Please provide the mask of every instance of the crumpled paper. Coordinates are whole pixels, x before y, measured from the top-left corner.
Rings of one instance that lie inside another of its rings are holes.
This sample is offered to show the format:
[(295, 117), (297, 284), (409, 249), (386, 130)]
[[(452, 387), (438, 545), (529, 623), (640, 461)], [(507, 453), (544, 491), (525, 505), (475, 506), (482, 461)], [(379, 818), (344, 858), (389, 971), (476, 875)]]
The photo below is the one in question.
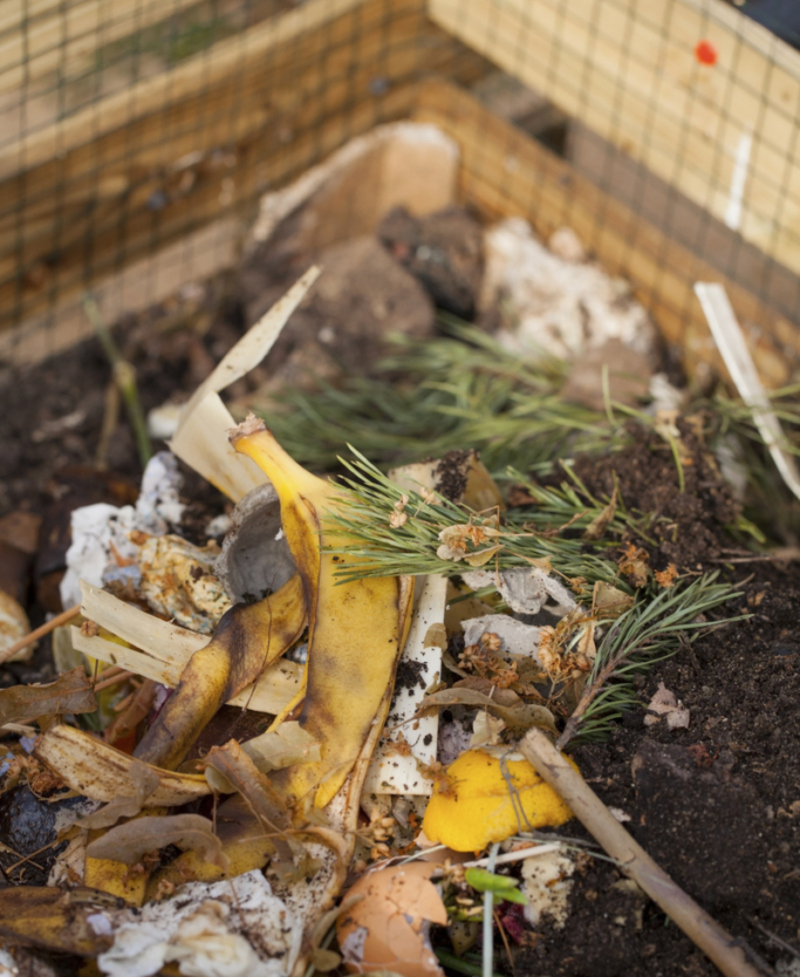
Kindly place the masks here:
[(556, 254), (538, 240), (529, 224), (521, 218), (513, 217), (502, 221), (490, 228), (484, 236), (486, 261), (480, 308), (489, 309), (502, 295), (509, 325), (500, 329), (498, 339), (506, 348), (539, 356), (544, 351), (568, 361), (584, 349), (598, 347), (615, 337), (639, 353), (648, 353), (654, 345), (655, 331), (647, 312), (633, 297), (628, 282), (607, 275), (596, 263), (583, 260), (577, 249), (567, 257), (563, 242), (554, 241), (560, 254)]
[[(281, 899), (274, 895), (269, 884), (260, 871), (253, 871), (231, 879), (214, 883), (190, 883), (182, 887), (172, 899), (159, 903), (150, 903), (141, 910), (124, 910), (119, 913), (104, 913), (115, 935), (112, 947), (98, 957), (98, 969), (112, 977), (150, 977), (168, 963), (177, 963), (180, 973), (196, 977), (289, 977), (299, 955), (303, 928)], [(96, 924), (102, 927), (104, 921), (97, 919)]]
[[(140, 494), (135, 506), (116, 507), (103, 503), (78, 508), (71, 513), (72, 543), (66, 554), (67, 569), (60, 585), (61, 604), (67, 609), (81, 602), (79, 581), (83, 579), (100, 588), (109, 575), (119, 578), (121, 571), (126, 571), (134, 584), (138, 583), (138, 546), (130, 540), (130, 533), (137, 531), (150, 535), (163, 535), (180, 523), (184, 507), (178, 498), (182, 481), (175, 456), (164, 450), (150, 459), (143, 475)], [(119, 566), (128, 560), (132, 561), (131, 567)]]
[(541, 629), (535, 626), (524, 623), (504, 614), (490, 614), (462, 622), (465, 644), (467, 646), (478, 644), (482, 635), (486, 632), (496, 634), (500, 640), (500, 654), (539, 659), (537, 654)]
[(498, 572), (483, 570), (466, 571), (462, 576), (466, 584), (475, 590), (490, 586), (496, 587), (505, 602), (515, 613), (536, 614), (543, 608), (554, 615), (561, 617), (575, 609), (577, 603), (573, 594), (557, 579), (539, 567), (529, 568), (523, 567)]

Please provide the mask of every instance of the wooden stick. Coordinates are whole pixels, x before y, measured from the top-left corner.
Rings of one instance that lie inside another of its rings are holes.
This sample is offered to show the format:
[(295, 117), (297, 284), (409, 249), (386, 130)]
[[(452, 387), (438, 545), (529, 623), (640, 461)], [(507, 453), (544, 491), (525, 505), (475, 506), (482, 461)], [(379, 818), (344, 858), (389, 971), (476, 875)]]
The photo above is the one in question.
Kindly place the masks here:
[(0, 664), (5, 663), (16, 654), (40, 638), (48, 634), (58, 627), (68, 622), (80, 613), (80, 604), (76, 604), (55, 617), (27, 635), (8, 648), (0, 652)]
[(634, 840), (560, 753), (556, 749), (543, 731), (532, 728), (520, 743), (520, 750), (546, 782), (555, 789), (579, 819), (610, 856), (619, 862), (621, 870), (637, 884), (689, 937), (727, 977), (759, 977), (759, 972), (747, 961), (743, 950), (719, 924), (684, 892)]
[(133, 677), (134, 673), (126, 670), (120, 670), (118, 673), (105, 677), (94, 685), (92, 690), (96, 693)]

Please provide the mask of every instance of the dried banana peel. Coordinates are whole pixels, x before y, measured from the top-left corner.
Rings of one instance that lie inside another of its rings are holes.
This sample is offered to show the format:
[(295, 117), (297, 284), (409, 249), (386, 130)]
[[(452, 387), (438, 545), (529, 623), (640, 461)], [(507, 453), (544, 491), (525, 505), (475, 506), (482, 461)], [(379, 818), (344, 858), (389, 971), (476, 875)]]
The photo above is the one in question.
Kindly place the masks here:
[[(119, 797), (136, 796), (137, 784), (130, 771), (133, 761), (131, 757), (87, 733), (66, 725), (57, 725), (47, 730), (38, 740), (33, 754), (56, 773), (70, 788), (91, 799), (108, 803)], [(178, 807), (210, 795), (211, 790), (204, 776), (179, 773), (153, 768), (158, 777), (158, 785), (148, 799), (148, 804), (157, 807)]]
[(297, 573), (274, 594), (254, 604), (236, 604), (223, 615), (209, 644), (195, 652), (183, 672), (178, 686), (135, 751), (136, 758), (166, 769), (174, 769), (183, 761), (199, 735), (223, 703), (251, 684), (266, 667), (286, 652), (300, 636), (306, 623), (306, 608), (303, 579)]
[(339, 494), (335, 486), (307, 472), (286, 453), (259, 419), (252, 415), (229, 435), (236, 450), (254, 460), (268, 476), (279, 495), (283, 530), (304, 585), (309, 619), (308, 688), (298, 723), (323, 745), (321, 761), (297, 764), (272, 775), (276, 789), (304, 805), (312, 800), (316, 807), (325, 807), (344, 783), (377, 720), (382, 724), (386, 716), (382, 704), (393, 684), (397, 661), (407, 635), (413, 591), (413, 579), (396, 577), (370, 578), (339, 584), (334, 573), (341, 558), (324, 550), (328, 547), (340, 548), (349, 542), (344, 535), (331, 533), (323, 524), (327, 510), (334, 505)]
[[(95, 858), (87, 856), (85, 860), (84, 884), (91, 888), (122, 899), (130, 905), (141, 907), (145, 900), (148, 878), (148, 872), (131, 872), (129, 866), (117, 861)], [(93, 841), (104, 834), (105, 829), (89, 831), (89, 842)]]

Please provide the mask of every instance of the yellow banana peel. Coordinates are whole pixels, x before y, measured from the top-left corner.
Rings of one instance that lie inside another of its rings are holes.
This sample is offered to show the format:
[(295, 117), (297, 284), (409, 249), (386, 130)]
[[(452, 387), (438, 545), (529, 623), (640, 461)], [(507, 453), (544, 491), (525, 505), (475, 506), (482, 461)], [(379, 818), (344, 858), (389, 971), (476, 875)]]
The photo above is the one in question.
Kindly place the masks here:
[(334, 505), (339, 494), (335, 486), (307, 472), (286, 453), (260, 420), (252, 415), (229, 435), (236, 450), (253, 459), (272, 481), (280, 499), (282, 527), (305, 588), (309, 625), (309, 646), (307, 691), (299, 719), (300, 725), (322, 744), (321, 761), (300, 763), (275, 773), (271, 779), (277, 789), (303, 806), (313, 797), (315, 807), (325, 807), (344, 784), (376, 720), (384, 721), (382, 703), (387, 689), (393, 685), (397, 661), (407, 635), (413, 591), (413, 578), (385, 577), (338, 583), (334, 573), (341, 557), (324, 550), (328, 547), (340, 548), (348, 543), (347, 537), (324, 527), (325, 512)]
[[(145, 871), (139, 872), (131, 871), (130, 866), (117, 861), (85, 857), (84, 885), (122, 899), (130, 905), (140, 907), (144, 904), (149, 874)], [(90, 842), (103, 835), (106, 829), (90, 830), (89, 835)]]
[(222, 704), (252, 683), (265, 668), (286, 652), (300, 636), (307, 620), (303, 579), (296, 574), (275, 593), (253, 604), (236, 604), (223, 615), (209, 644), (195, 652), (182, 673), (180, 683), (135, 751), (136, 758), (166, 769), (174, 769), (183, 761), (199, 735)]

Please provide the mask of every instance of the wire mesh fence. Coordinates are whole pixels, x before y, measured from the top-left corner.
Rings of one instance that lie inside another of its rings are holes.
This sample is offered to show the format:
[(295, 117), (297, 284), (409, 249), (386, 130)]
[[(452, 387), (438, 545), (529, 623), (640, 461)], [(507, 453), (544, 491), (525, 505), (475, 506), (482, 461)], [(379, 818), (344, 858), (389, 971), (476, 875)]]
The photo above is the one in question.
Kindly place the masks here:
[[(354, 137), (387, 120), (411, 118), (436, 122), (458, 142), (462, 153), (460, 192), (464, 203), (488, 217), (522, 213), (542, 234), (569, 223), (608, 268), (629, 278), (667, 337), (701, 360), (712, 352), (691, 287), (697, 277), (714, 277), (729, 284), (738, 314), (749, 324), (770, 382), (785, 382), (794, 370), (800, 262), (800, 158), (797, 153), (800, 64), (797, 15), (790, 0), (753, 0), (740, 9), (719, 0), (303, 0), (0, 0), (0, 359), (13, 365), (43, 358), (91, 332), (79, 300), (91, 288), (109, 322), (233, 262), (261, 195), (286, 183)], [(498, 98), (488, 81), (499, 68), (513, 81)]]

